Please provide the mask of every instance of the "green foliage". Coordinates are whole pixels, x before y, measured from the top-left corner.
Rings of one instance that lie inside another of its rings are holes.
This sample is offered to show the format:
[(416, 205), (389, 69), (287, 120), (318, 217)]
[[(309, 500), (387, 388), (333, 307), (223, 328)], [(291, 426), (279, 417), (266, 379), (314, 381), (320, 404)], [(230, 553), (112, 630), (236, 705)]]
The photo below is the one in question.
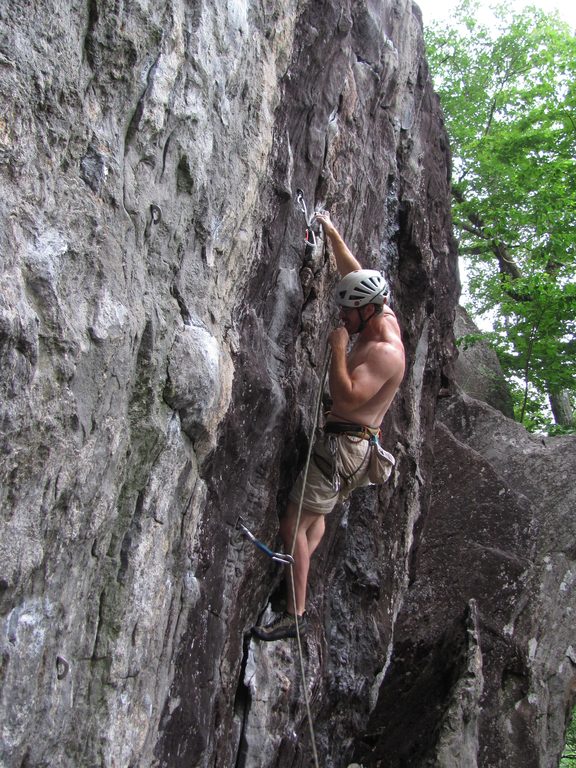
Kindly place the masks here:
[(466, 334), (458, 338), (456, 341), (457, 346), (463, 351), (464, 351), (475, 346), (478, 342), (487, 340), (488, 335), (481, 332), (473, 333)]
[(455, 12), (450, 26), (432, 25), (425, 33), (432, 76), (442, 101), (453, 154), (454, 224), (470, 278), (471, 301), (468, 309), (476, 317), (488, 314), (494, 320), (492, 340), (517, 401), (517, 417), (531, 429), (546, 429), (552, 422), (546, 398), (564, 390), (576, 395), (576, 111), (576, 39), (558, 18), (533, 8), (512, 15), (503, 5), (494, 10), (498, 25), (492, 29), (477, 22), (477, 3), (464, 0)]
[[(576, 427), (555, 424), (553, 425), (548, 425), (546, 430), (548, 434), (552, 436), (571, 435), (576, 435)], [(576, 762), (574, 767), (576, 768)]]
[(573, 712), (572, 720), (568, 729), (566, 743), (565, 747), (559, 768), (576, 768), (576, 717)]

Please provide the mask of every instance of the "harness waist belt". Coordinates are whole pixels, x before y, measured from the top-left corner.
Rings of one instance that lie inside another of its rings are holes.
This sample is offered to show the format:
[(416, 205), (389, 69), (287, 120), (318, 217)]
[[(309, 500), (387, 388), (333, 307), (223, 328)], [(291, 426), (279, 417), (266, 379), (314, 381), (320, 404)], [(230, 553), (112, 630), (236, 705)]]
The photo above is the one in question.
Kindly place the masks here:
[(379, 437), (380, 429), (348, 422), (328, 421), (323, 428), (325, 433), (338, 434), (345, 434), (369, 440), (374, 437)]

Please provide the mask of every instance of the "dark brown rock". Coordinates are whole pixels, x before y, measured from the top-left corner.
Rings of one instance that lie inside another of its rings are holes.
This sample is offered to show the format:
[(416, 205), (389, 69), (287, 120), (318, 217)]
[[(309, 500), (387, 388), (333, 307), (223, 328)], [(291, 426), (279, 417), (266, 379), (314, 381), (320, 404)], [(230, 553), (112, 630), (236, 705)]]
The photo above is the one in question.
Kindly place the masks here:
[[(394, 652), (368, 732), (378, 737), (367, 738), (361, 753), (368, 765), (397, 766), (406, 765), (557, 766), (568, 715), (572, 708), (575, 673), (571, 616), (574, 609), (574, 489), (561, 481), (576, 471), (575, 437), (543, 438), (533, 436), (489, 406), (462, 394), (442, 400), (436, 430), (434, 477), (429, 511), (422, 523), (413, 552), (410, 589), (396, 626)], [(478, 613), (474, 628), (475, 666), (472, 670), (461, 663), (461, 655), (449, 643), (467, 644), (470, 631), (463, 618), (472, 599)], [(467, 682), (472, 694), (470, 711), (456, 705), (454, 692)], [(459, 737), (456, 750), (444, 755), (439, 748), (446, 729)], [(408, 718), (416, 724), (411, 738), (400, 725)], [(386, 718), (395, 701), (395, 718)]]

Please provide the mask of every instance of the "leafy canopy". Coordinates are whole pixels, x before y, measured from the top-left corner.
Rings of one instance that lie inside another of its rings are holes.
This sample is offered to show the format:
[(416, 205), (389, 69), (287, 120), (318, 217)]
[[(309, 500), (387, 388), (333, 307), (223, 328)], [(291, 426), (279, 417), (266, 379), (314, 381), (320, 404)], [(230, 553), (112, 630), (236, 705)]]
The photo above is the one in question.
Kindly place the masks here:
[[(503, 4), (494, 9), (495, 26), (487, 26), (478, 21), (478, 2), (463, 0), (448, 25), (433, 24), (425, 32), (430, 68), (442, 103), (453, 154), (453, 219), (470, 278), (471, 301), (468, 308), (474, 316), (490, 315), (494, 328), (490, 336), (515, 396), (518, 418), (534, 430), (548, 427), (550, 420), (546, 399), (550, 400), (557, 422), (562, 423), (553, 407), (561, 396), (573, 398), (576, 391), (576, 278), (576, 38), (559, 18), (534, 8), (511, 14)], [(571, 417), (564, 414), (563, 424), (572, 426)]]

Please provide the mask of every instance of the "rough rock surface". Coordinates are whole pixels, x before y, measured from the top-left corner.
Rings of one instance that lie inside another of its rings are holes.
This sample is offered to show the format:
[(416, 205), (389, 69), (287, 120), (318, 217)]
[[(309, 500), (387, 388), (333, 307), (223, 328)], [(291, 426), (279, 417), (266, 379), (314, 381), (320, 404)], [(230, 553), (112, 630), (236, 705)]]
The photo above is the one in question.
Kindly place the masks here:
[(455, 336), (459, 343), (459, 354), (454, 365), (454, 375), (459, 385), (467, 395), (487, 403), (497, 409), (510, 418), (514, 418), (514, 413), (512, 397), (505, 381), (497, 355), (487, 342), (480, 338), (480, 331), (464, 308), (458, 305), (456, 312), (454, 328)]
[[(328, 207), (362, 261), (387, 273), (405, 338), (408, 366), (405, 383), (385, 423), (385, 443), (398, 459), (388, 486), (363, 491), (332, 517), (311, 575), (312, 631), (304, 646), (306, 678), (323, 768), (346, 766), (355, 752), (369, 765), (369, 715), (383, 718), (401, 647), (412, 653), (406, 634), (419, 576), (435, 569), (424, 557), (443, 484), (431, 485), (445, 455), (461, 467), (473, 448), (439, 424), (436, 459), (433, 440), (437, 394), (451, 374), (452, 326), (458, 286), (449, 215), (449, 155), (440, 113), (427, 73), (418, 8), (408, 0), (268, 0), (51, 2), (0, 5), (0, 237), (1, 535), (0, 539), (1, 757), (4, 766), (223, 767), (309, 766), (310, 746), (295, 645), (254, 643), (248, 629), (280, 598), (281, 571), (240, 536), (235, 526), (239, 512), (260, 539), (275, 544), (278, 517), (310, 436), (335, 276), (324, 248), (306, 249), (294, 192), (301, 187), (309, 207)], [(507, 659), (513, 639), (532, 662), (521, 683), (502, 681), (486, 661), (484, 616), (509, 616), (474, 592), (455, 589), (443, 615), (452, 622), (421, 689), (450, 707), (441, 727), (426, 730), (437, 765), (449, 765), (452, 754), (476, 755), (488, 718), (481, 705), (489, 684), (493, 716), (547, 728), (546, 755), (556, 754), (562, 737), (557, 708), (572, 677), (549, 671), (560, 660), (548, 626), (533, 635), (516, 625), (500, 634)], [(507, 610), (521, 590), (525, 558), (547, 546), (543, 533), (495, 524), (485, 508), (487, 548), (518, 548), (506, 562)], [(437, 620), (417, 625), (425, 650), (436, 646)], [(561, 570), (532, 571), (542, 598)], [(565, 634), (570, 618), (554, 598), (545, 608)], [(526, 520), (528, 500), (510, 493), (513, 520)], [(545, 620), (533, 596), (524, 623)], [(396, 731), (413, 744), (417, 732), (400, 719)], [(446, 602), (438, 587), (429, 587), (436, 610)], [(441, 697), (444, 664), (453, 683)], [(548, 694), (550, 717), (535, 716)], [(557, 587), (561, 596), (572, 588), (568, 575)]]
[(576, 491), (572, 479), (576, 470), (576, 437), (544, 438), (532, 435), (488, 405), (459, 392), (442, 401), (437, 413), (434, 473), (429, 507), (422, 521), (412, 553), (411, 582), (395, 629), (393, 658), (359, 751), (367, 765), (392, 767), (408, 765), (557, 768), (576, 692), (576, 659), (573, 628), (576, 608), (575, 525)]

